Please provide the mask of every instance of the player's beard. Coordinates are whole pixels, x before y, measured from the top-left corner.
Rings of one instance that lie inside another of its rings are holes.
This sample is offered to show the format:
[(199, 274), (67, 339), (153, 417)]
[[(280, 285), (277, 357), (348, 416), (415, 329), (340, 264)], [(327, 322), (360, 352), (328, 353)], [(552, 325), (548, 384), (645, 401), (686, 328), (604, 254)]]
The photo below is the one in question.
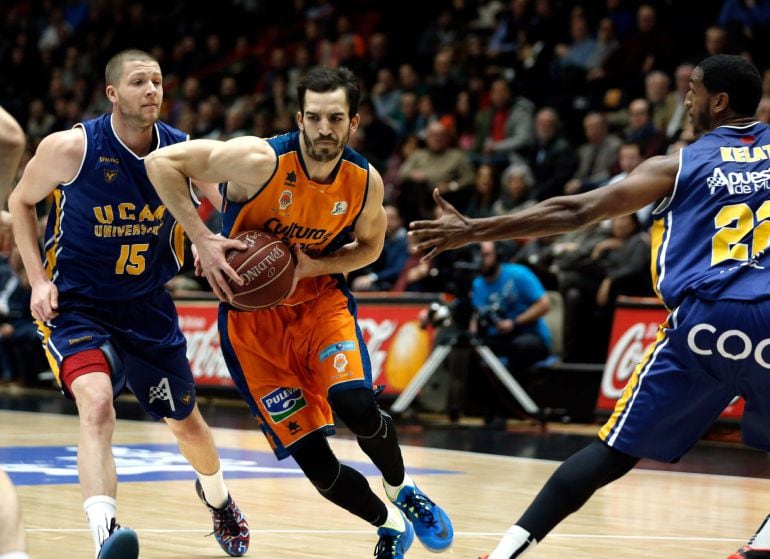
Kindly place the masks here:
[(350, 134), (349, 129), (346, 133), (341, 142), (329, 147), (324, 147), (328, 144), (325, 144), (320, 148), (314, 145), (307, 133), (305, 129), (301, 130), (308, 156), (312, 159), (318, 162), (323, 163), (331, 161), (337, 158), (343, 150), (349, 139)]
[(693, 128), (693, 132), (697, 137), (705, 131), (710, 130), (711, 126), (711, 120), (708, 111), (700, 110), (699, 111), (691, 113), (691, 117)]
[(127, 110), (127, 108), (119, 105), (118, 107), (123, 121), (137, 128), (146, 128), (154, 125), (157, 121), (159, 117), (159, 110), (151, 114), (149, 110), (145, 110), (140, 107), (136, 110)]

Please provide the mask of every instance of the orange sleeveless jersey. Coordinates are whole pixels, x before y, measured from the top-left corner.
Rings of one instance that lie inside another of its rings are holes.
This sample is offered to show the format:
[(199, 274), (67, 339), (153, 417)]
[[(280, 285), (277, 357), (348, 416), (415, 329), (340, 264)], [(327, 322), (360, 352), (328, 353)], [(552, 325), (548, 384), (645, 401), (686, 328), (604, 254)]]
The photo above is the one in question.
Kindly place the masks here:
[[(356, 387), (371, 388), (371, 363), (355, 318), (356, 304), (340, 275), (302, 279), (291, 298), (275, 308), (251, 312), (238, 312), (222, 304), (219, 319), (222, 350), (232, 377), (279, 458), (287, 457), (291, 446), (308, 434), (320, 429), (327, 433), (333, 432), (333, 418), (327, 399), (329, 392)], [(369, 166), (365, 158), (346, 147), (331, 184), (320, 184), (309, 179), (300, 153), (299, 131), (267, 140), (279, 156), (275, 172), (263, 188), (251, 199), (243, 203), (226, 202), (223, 214), (223, 231), (229, 238), (248, 230), (259, 229), (271, 232), (292, 246), (299, 244), (309, 256), (320, 256), (332, 253), (352, 239), (352, 231), (365, 203), (368, 190)]]

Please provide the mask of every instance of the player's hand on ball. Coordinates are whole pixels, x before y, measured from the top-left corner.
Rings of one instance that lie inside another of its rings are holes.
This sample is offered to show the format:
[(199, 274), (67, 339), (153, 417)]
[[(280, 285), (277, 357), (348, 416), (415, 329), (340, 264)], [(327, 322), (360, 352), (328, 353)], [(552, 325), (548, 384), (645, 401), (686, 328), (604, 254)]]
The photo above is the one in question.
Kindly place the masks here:
[(313, 264), (313, 259), (306, 255), (301, 249), (299, 245), (294, 245), (292, 248), (294, 256), (294, 260), (295, 264), (292, 285), (290, 290), (286, 297), (287, 299), (292, 296), (300, 279), (316, 275), (312, 272)]
[(227, 279), (240, 286), (244, 282), (227, 261), (225, 254), (229, 249), (245, 250), (248, 246), (240, 240), (229, 239), (217, 234), (211, 233), (203, 237), (196, 239), (193, 245), (197, 247), (197, 258), (196, 271), (199, 267), (211, 286), (214, 293), (221, 301), (229, 302), (232, 298), (233, 294)]

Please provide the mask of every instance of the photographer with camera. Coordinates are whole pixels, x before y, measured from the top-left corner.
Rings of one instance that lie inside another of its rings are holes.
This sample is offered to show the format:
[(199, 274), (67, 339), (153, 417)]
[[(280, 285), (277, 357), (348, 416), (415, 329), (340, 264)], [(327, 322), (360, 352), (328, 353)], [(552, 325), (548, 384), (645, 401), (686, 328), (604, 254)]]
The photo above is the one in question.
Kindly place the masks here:
[[(471, 303), (474, 313), (469, 330), (504, 363), (512, 375), (525, 385), (531, 365), (548, 357), (551, 349), (551, 335), (542, 317), (549, 311), (549, 300), (543, 285), (531, 270), (524, 265), (503, 262), (496, 243), (483, 241), (480, 245), (481, 263), (479, 274), (474, 278), (471, 288)], [(486, 386), (481, 392), (484, 405), (485, 421), (488, 425), (495, 421), (496, 416), (504, 416), (503, 404), (498, 395), (502, 391)]]

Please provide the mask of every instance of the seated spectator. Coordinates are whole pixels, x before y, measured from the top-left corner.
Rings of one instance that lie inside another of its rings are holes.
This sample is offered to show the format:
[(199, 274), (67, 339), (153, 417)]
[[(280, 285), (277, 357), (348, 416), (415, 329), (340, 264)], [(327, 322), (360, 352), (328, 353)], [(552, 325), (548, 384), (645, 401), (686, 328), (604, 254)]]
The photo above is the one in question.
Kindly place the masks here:
[(406, 231), (397, 207), (392, 204), (386, 203), (385, 208), (387, 219), (386, 233), (384, 244), (381, 254), (375, 262), (362, 270), (351, 272), (349, 282), (353, 291), (384, 291), (391, 290), (402, 271), (409, 256)]
[(583, 126), (586, 142), (578, 147), (577, 151), (579, 163), (578, 168), (573, 178), (565, 184), (564, 194), (570, 194), (591, 190), (608, 179), (610, 175), (610, 171), (617, 161), (618, 152), (623, 140), (614, 135), (609, 134), (607, 121), (603, 114), (597, 112), (593, 112), (586, 115), (583, 120)]
[(454, 204), (463, 208), (469, 195), (468, 188), (473, 182), (474, 176), (473, 168), (466, 153), (450, 145), (451, 138), (445, 125), (439, 121), (434, 121), (427, 128), (426, 148), (417, 150), (406, 160), (398, 174), (402, 185), (398, 205), (405, 222), (409, 222), (415, 219), (427, 218), (432, 215), (434, 204), (431, 193), (435, 187)]
[(490, 217), (493, 213), (493, 204), (498, 198), (498, 194), (499, 190), (495, 171), (491, 164), (482, 164), (476, 169), (473, 191), (464, 212), (467, 216), (475, 218), (484, 217)]
[(629, 142), (638, 143), (644, 159), (665, 153), (667, 145), (667, 141), (666, 134), (655, 128), (652, 120), (652, 110), (648, 99), (640, 98), (631, 102), (628, 109), (629, 121), (628, 127), (624, 130), (624, 139)]
[(45, 368), (45, 361), (35, 323), (30, 310), (31, 288), (17, 248), (14, 248), (9, 257), (10, 272), (0, 290), (0, 383), (14, 383), (32, 385), (37, 381), (37, 373)]
[(494, 202), (492, 210), (494, 215), (500, 215), (520, 210), (536, 203), (532, 197), (532, 190), (535, 180), (533, 175), (528, 165), (522, 162), (516, 162), (507, 167), (502, 173), (501, 182), (501, 192), (499, 198)]
[(509, 83), (504, 78), (497, 78), (491, 84), (489, 90), (489, 106), (479, 111), (475, 119), (475, 143), (473, 149), (473, 159), (478, 163), (490, 163), (496, 166), (506, 166), (513, 156), (523, 154), (534, 142), (534, 127), (533, 118), (535, 107), (532, 102), (521, 96), (512, 96)]
[(557, 112), (549, 107), (539, 110), (535, 118), (535, 144), (529, 153), (528, 162), (535, 176), (534, 198), (539, 201), (563, 194), (565, 185), (574, 174), (578, 165), (577, 155), (565, 137), (560, 134), (560, 120)]

